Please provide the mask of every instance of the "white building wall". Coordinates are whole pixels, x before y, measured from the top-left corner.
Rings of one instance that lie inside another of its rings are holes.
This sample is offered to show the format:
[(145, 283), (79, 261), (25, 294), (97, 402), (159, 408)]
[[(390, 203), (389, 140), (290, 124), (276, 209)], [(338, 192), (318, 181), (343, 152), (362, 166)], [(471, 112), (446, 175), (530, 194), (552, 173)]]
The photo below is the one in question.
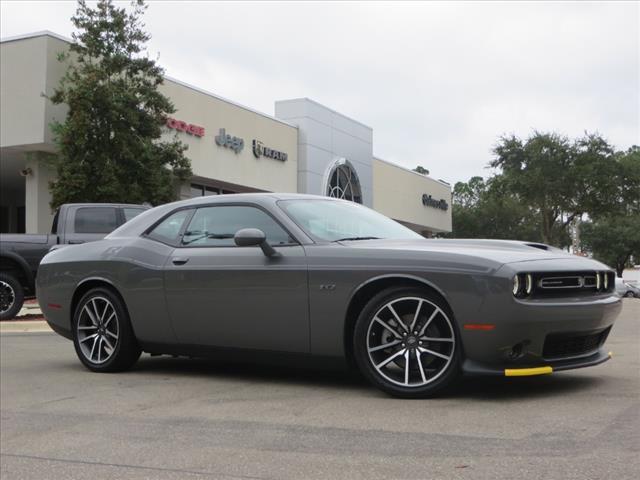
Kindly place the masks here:
[(35, 153), (27, 158), (27, 168), (31, 171), (25, 178), (25, 205), (26, 209), (25, 216), (25, 223), (26, 233), (49, 233), (53, 222), (53, 213), (50, 206), (51, 196), (49, 188), (49, 182), (55, 179), (55, 172), (43, 160), (43, 154)]
[[(185, 154), (190, 159), (194, 176), (227, 182), (266, 191), (293, 193), (297, 191), (297, 174), (298, 170), (297, 151), (298, 132), (295, 127), (279, 120), (237, 105), (211, 94), (171, 79), (165, 79), (164, 84), (160, 86), (160, 91), (171, 99), (177, 111), (171, 117), (203, 127), (205, 131), (203, 138), (168, 129), (163, 136), (163, 140), (172, 140), (175, 136), (189, 147)], [(258, 158), (254, 155), (252, 145), (254, 140), (259, 140), (267, 147), (287, 154), (287, 161), (278, 160), (262, 156)], [(226, 134), (240, 138), (244, 141), (244, 147), (238, 152), (217, 144), (215, 138), (221, 129), (225, 129)]]
[[(307, 193), (325, 195), (329, 170), (338, 160), (347, 159), (359, 177), (364, 204), (398, 220), (432, 231), (451, 231), (451, 209), (444, 211), (421, 204), (423, 193), (451, 203), (451, 186), (373, 157), (373, 133), (371, 128), (307, 98), (277, 101), (275, 105), (275, 118), (241, 106), (210, 93), (168, 78), (160, 90), (171, 98), (177, 110), (173, 117), (205, 128), (205, 137), (198, 137), (167, 129), (164, 138), (177, 136), (190, 147), (186, 154), (191, 160), (196, 182), (208, 179), (259, 190)], [(52, 95), (67, 66), (57, 61), (57, 54), (68, 49), (68, 41), (48, 32), (1, 42), (0, 113), (0, 169), (2, 173), (2, 204), (14, 209), (21, 204), (6, 198), (9, 191), (24, 189), (24, 203), (26, 210), (26, 231), (31, 232), (49, 231), (51, 219), (48, 183), (54, 176), (37, 158), (45, 152), (56, 152), (49, 126), (52, 121), (65, 119), (66, 107), (53, 105), (46, 97)], [(244, 149), (239, 152), (217, 145), (214, 139), (220, 128), (225, 128), (227, 133), (244, 139)], [(252, 139), (259, 139), (268, 147), (289, 154), (286, 161), (253, 156)], [(18, 173), (29, 165), (33, 173), (23, 179)], [(183, 186), (181, 195), (189, 196), (189, 184)]]
[[(416, 225), (432, 232), (451, 232), (452, 226), (451, 187), (447, 184), (375, 157), (373, 163), (374, 180), (373, 184), (375, 193), (373, 208), (391, 218)], [(436, 201), (444, 200), (448, 206), (446, 210), (423, 204), (423, 195), (431, 196)]]
[(328, 172), (337, 160), (344, 158), (350, 162), (357, 172), (362, 190), (363, 204), (371, 207), (373, 203), (372, 129), (362, 124), (309, 99), (308, 98), (277, 101), (275, 105), (275, 116), (298, 126), (298, 192), (321, 195), (326, 195), (326, 183)]
[(0, 111), (0, 148), (38, 144), (43, 144), (47, 127), (46, 123), (45, 108), (47, 100), (43, 95), (46, 91), (46, 48), (48, 37), (43, 36), (17, 41), (5, 42), (1, 43), (0, 60), (0, 103), (2, 107)]

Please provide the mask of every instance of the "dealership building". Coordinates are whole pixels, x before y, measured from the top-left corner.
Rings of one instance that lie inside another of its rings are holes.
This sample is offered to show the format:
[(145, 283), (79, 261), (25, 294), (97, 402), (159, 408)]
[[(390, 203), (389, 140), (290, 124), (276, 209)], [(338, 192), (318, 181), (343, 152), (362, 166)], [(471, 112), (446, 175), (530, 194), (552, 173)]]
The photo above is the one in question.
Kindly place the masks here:
[[(276, 100), (273, 115), (261, 113), (175, 79), (166, 78), (161, 90), (175, 104), (176, 112), (166, 121), (166, 139), (176, 136), (189, 147), (185, 155), (191, 160), (193, 175), (190, 181), (178, 187), (181, 199), (195, 196), (247, 192), (296, 192), (345, 198), (368, 206), (427, 236), (437, 233), (451, 231), (451, 187), (446, 182), (430, 178), (374, 156), (373, 128), (307, 98)], [(67, 65), (58, 61), (58, 53), (68, 50), (69, 40), (48, 31), (1, 40), (0, 53), (0, 232), (46, 233), (51, 225), (49, 182), (56, 177), (46, 159), (57, 151), (49, 125), (54, 121), (64, 121), (67, 107), (52, 104), (48, 99), (64, 74)]]

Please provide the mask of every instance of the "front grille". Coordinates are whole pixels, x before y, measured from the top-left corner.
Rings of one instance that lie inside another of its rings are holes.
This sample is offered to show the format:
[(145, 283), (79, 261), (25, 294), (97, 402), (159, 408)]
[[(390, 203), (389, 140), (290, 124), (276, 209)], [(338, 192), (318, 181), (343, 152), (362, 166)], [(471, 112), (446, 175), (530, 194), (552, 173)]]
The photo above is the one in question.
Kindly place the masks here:
[[(533, 286), (531, 295), (538, 298), (557, 297), (571, 295), (592, 295), (612, 292), (614, 288), (615, 272), (578, 271), (580, 272), (535, 272), (531, 273)], [(605, 278), (605, 274), (607, 277), (607, 289), (604, 288)]]
[(607, 329), (587, 334), (551, 334), (546, 337), (543, 349), (543, 357), (546, 359), (559, 359), (585, 355), (595, 352), (605, 341), (609, 333), (611, 326)]
[[(580, 288), (585, 286), (585, 277), (579, 276), (565, 276), (561, 277), (557, 276), (552, 276), (548, 277), (544, 277), (539, 280), (538, 286), (543, 289), (552, 289), (575, 288)], [(595, 277), (588, 277), (594, 281), (591, 282), (594, 288), (595, 286)]]

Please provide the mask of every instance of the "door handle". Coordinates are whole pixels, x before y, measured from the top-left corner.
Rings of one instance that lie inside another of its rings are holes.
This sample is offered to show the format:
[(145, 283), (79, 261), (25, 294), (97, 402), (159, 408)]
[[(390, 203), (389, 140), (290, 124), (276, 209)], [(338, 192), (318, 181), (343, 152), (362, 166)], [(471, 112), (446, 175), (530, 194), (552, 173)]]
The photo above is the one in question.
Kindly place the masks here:
[(184, 257), (175, 257), (172, 259), (172, 263), (175, 265), (183, 265), (187, 263), (189, 259)]
[(68, 244), (79, 244), (86, 243), (82, 240), (70, 240), (69, 239)]

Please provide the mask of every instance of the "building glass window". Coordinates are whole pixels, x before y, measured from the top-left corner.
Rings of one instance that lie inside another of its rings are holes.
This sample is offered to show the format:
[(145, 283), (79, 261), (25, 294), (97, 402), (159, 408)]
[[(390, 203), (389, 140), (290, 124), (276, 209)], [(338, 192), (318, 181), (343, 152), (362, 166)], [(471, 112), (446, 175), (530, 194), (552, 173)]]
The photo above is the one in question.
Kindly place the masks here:
[(362, 195), (360, 183), (358, 176), (354, 168), (348, 160), (344, 159), (340, 159), (333, 164), (330, 170), (327, 178), (326, 195), (330, 197), (344, 199), (362, 204)]
[(192, 198), (203, 196), (203, 186), (201, 185), (191, 184), (190, 193)]
[(202, 196), (206, 196), (224, 194), (232, 194), (237, 192), (235, 192), (214, 187), (197, 184), (190, 184), (191, 197), (193, 198)]
[(127, 222), (145, 211), (145, 209), (137, 208), (123, 208), (123, 211), (125, 222)]

